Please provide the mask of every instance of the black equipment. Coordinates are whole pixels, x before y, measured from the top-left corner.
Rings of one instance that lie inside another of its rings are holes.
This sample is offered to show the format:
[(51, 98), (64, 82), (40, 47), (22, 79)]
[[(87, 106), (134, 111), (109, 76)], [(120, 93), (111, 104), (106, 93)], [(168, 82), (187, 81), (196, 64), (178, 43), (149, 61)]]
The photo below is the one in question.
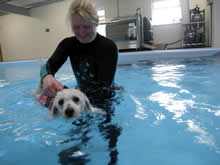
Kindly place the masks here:
[(189, 10), (190, 21), (189, 24), (185, 24), (184, 41), (184, 47), (204, 47), (205, 45), (205, 10), (200, 10), (200, 9), (196, 4), (196, 8)]

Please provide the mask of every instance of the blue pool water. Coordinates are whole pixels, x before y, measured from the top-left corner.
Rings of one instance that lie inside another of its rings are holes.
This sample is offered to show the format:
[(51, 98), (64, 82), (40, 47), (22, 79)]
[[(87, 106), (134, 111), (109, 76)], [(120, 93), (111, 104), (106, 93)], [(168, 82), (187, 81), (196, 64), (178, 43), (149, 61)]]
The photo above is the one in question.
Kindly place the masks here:
[[(100, 115), (91, 115), (87, 120), (86, 124), (77, 125), (73, 125), (71, 121), (65, 121), (61, 118), (50, 120), (45, 120), (50, 111), (36, 103), (35, 99), (29, 94), (37, 88), (39, 80), (39, 61), (34, 61), (11, 63), (0, 63), (0, 161), (1, 165), (11, 164), (34, 165), (44, 164), (63, 165), (105, 165), (109, 164), (128, 165), (138, 164), (165, 165), (220, 165), (220, 104), (219, 100), (220, 96), (220, 56), (211, 57), (157, 60), (153, 61), (144, 61), (140, 64), (125, 65), (118, 67), (115, 79), (116, 83), (124, 87), (124, 91), (117, 93), (116, 97), (117, 101), (113, 101), (110, 106), (113, 111), (107, 119)], [(68, 62), (57, 74), (57, 79), (69, 87), (74, 87), (76, 82)]]

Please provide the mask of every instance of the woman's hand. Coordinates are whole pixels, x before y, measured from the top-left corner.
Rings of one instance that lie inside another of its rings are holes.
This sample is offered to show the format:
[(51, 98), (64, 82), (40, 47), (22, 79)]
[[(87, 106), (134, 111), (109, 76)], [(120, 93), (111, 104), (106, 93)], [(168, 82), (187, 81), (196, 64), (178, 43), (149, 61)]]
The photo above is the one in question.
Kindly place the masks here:
[(55, 79), (52, 75), (49, 74), (43, 78), (43, 88), (46, 95), (51, 97), (55, 97), (57, 92), (62, 90), (64, 87), (60, 82)]

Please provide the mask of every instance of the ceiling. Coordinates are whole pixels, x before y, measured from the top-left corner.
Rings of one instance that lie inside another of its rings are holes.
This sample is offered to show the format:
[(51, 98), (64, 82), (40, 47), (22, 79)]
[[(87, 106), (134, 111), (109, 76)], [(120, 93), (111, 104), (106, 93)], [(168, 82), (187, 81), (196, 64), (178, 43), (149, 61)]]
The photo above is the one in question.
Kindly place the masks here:
[(29, 10), (33, 8), (49, 4), (61, 1), (65, 1), (63, 0), (0, 0), (0, 16), (3, 15), (10, 13), (19, 14), (29, 16)]

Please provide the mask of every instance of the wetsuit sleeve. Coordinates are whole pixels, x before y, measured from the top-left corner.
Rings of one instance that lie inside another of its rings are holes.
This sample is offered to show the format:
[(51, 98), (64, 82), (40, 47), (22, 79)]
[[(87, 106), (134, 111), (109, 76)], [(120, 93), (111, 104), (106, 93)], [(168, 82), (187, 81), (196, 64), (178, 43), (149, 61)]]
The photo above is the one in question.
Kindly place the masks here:
[(111, 44), (110, 46), (109, 43), (107, 47), (105, 46), (103, 50), (103, 54), (99, 56), (100, 58), (100, 60), (98, 64), (98, 81), (105, 83), (105, 85), (111, 85), (113, 82), (117, 66), (118, 56), (118, 50), (116, 44), (112, 43)]
[(40, 78), (43, 79), (48, 73), (46, 68), (46, 64), (43, 64), (43, 65), (40, 71)]
[(44, 77), (48, 74), (52, 74), (54, 76), (55, 74), (63, 64), (64, 64), (68, 57), (68, 47), (67, 40), (63, 40), (58, 46), (52, 55), (48, 60), (45, 67), (43, 68), (42, 66), (42, 77)]

